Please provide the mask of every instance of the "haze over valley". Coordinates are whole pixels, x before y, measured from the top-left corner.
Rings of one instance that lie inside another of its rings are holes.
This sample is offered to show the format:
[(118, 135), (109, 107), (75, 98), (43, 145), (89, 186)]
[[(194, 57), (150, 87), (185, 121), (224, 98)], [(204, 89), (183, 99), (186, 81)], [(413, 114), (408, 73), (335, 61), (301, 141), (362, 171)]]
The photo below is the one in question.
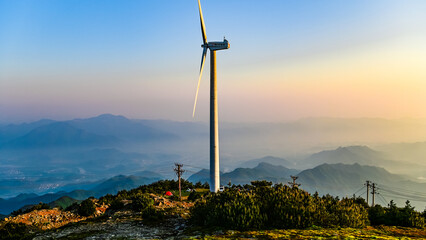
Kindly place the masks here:
[[(114, 193), (119, 190), (158, 180), (175, 178), (173, 167), (175, 162), (182, 163), (187, 171), (183, 176), (194, 182), (208, 182), (208, 161), (208, 124), (201, 122), (181, 122), (161, 120), (147, 120), (129, 119), (120, 115), (103, 114), (96, 117), (63, 121), (47, 120), (18, 124), (8, 124), (0, 126), (0, 168), (1, 174), (0, 197), (6, 199), (24, 193), (40, 195), (62, 191), (58, 196), (84, 196)], [(367, 180), (376, 181), (380, 185), (397, 187), (407, 189), (415, 206), (422, 208), (423, 200), (414, 197), (413, 192), (423, 192), (426, 186), (426, 141), (421, 141), (426, 135), (426, 125), (423, 120), (409, 119), (398, 120), (376, 119), (310, 118), (296, 121), (275, 123), (221, 123), (221, 157), (222, 185), (227, 185), (229, 181), (234, 184), (246, 184), (253, 180), (265, 179), (277, 183), (287, 183), (290, 179), (290, 175), (297, 175), (302, 188), (311, 192), (328, 193), (340, 196), (350, 196)], [(394, 196), (397, 202), (404, 202), (401, 197), (387, 192), (388, 196)], [(90, 191), (83, 194), (69, 193), (75, 190)], [(110, 185), (111, 179), (117, 184)], [(117, 179), (118, 174), (123, 176)]]

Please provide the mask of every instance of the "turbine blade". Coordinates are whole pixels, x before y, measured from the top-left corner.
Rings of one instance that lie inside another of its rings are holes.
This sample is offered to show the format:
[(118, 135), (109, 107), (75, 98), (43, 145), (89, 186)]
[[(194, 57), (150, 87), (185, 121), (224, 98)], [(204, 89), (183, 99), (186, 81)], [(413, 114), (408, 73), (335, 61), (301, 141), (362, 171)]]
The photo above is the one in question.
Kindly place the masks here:
[(201, 32), (202, 30), (203, 43), (206, 44), (207, 44), (207, 39), (206, 35), (205, 26), (203, 18), (202, 10), (201, 7), (200, 0), (198, 0), (199, 12), (200, 16)]
[(196, 106), (197, 102), (198, 96), (200, 84), (202, 76), (202, 74), (204, 66), (206, 56), (207, 52), (207, 48), (205, 47), (204, 47), (202, 55), (200, 70), (199, 78), (196, 92), (194, 104), (193, 111), (193, 118), (195, 115)]

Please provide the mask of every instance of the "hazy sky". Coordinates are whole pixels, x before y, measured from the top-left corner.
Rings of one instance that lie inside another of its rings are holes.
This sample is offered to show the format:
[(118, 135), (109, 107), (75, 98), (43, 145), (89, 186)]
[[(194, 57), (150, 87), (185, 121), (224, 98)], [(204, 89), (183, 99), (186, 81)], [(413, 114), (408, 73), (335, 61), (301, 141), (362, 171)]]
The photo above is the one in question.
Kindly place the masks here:
[[(222, 121), (275, 121), (319, 116), (342, 117), (381, 117), (385, 118), (426, 117), (426, 1), (401, 0), (329, 0), (325, 1), (241, 0), (202, 0), (208, 41), (221, 40), (226, 36), (232, 48), (217, 53), (218, 65), (219, 115)], [(196, 0), (107, 1), (103, 0), (59, 0), (20, 1), (0, 0), (0, 122), (36, 120), (42, 118), (66, 119), (92, 116), (103, 113), (120, 114), (132, 118), (192, 120), (192, 110), (198, 76), (202, 41)], [(195, 122), (208, 120), (209, 61), (207, 61), (201, 87)]]

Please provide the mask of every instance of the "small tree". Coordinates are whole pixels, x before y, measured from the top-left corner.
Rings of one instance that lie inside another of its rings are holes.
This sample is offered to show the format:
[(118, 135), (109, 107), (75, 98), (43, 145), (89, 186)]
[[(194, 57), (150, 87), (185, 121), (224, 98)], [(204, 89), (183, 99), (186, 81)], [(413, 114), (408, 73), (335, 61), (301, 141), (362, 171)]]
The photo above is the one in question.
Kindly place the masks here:
[(94, 214), (96, 210), (96, 209), (95, 205), (93, 201), (89, 199), (87, 199), (82, 202), (81, 203), (78, 209), (78, 214), (82, 216), (89, 216)]
[(142, 211), (149, 207), (149, 206), (153, 205), (154, 201), (149, 195), (150, 194), (142, 194), (140, 193), (131, 198), (132, 202), (131, 206), (134, 211)]

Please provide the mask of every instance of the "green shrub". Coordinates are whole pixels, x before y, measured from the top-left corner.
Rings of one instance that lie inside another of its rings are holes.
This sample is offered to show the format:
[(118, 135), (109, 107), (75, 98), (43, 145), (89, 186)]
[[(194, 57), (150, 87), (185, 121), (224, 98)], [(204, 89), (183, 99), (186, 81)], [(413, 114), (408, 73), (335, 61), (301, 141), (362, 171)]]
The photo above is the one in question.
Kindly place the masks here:
[(12, 239), (21, 240), (31, 239), (33, 238), (35, 229), (30, 227), (29, 226), (22, 223), (16, 223), (8, 222), (0, 228), (0, 240), (4, 240), (8, 239), (8, 240)]
[(262, 226), (264, 214), (261, 213), (260, 206), (256, 204), (255, 196), (250, 192), (240, 192), (232, 190), (228, 190), (217, 194), (211, 194), (207, 195), (206, 199), (197, 202), (191, 212), (192, 217), (191, 218), (192, 222), (199, 225), (216, 226), (220, 226), (228, 228), (242, 229), (258, 228)]
[(82, 216), (90, 216), (94, 214), (96, 210), (96, 208), (94, 203), (91, 199), (87, 199), (83, 201), (82, 201), (78, 209), (78, 214)]
[(386, 209), (379, 205), (375, 205), (374, 207), (370, 207), (368, 210), (369, 218), (371, 225), (382, 225), (385, 223), (386, 219)]
[(114, 196), (110, 194), (106, 194), (106, 195), (101, 197), (100, 199), (99, 197), (99, 204), (111, 204), (112, 202), (115, 198)]
[(392, 199), (387, 207), (382, 207), (378, 205), (374, 206), (369, 209), (369, 218), (372, 225), (380, 225), (397, 226), (410, 227), (423, 228), (425, 225), (425, 220), (424, 216), (420, 213), (415, 211), (413, 206), (411, 206), (408, 200), (404, 208), (398, 208)]
[(318, 194), (311, 195), (307, 192), (297, 188), (292, 188), (279, 184), (271, 187), (271, 183), (264, 181), (259, 182), (253, 182), (253, 185), (247, 185), (242, 189), (235, 187), (228, 189), (223, 192), (210, 194), (205, 198), (197, 202), (191, 210), (191, 220), (195, 225), (218, 226), (226, 228), (243, 230), (248, 229), (277, 228), (305, 228), (314, 226), (329, 227), (337, 226), (344, 227), (362, 227), (368, 224), (368, 214), (366, 209), (354, 199), (340, 199), (329, 196), (319, 197)]
[(66, 208), (65, 211), (73, 211), (78, 210), (79, 206), (80, 205), (76, 202)]
[(139, 193), (131, 198), (132, 202), (131, 207), (134, 211), (138, 211), (140, 212), (153, 205), (154, 201), (149, 195), (149, 194), (144, 193), (146, 194)]
[(194, 186), (194, 188), (201, 189), (210, 189), (210, 187), (208, 183), (206, 181), (205, 183), (197, 182)]
[(201, 198), (202, 196), (202, 194), (198, 192), (194, 191), (192, 191), (189, 195), (187, 200), (190, 201), (194, 201)]
[(119, 210), (124, 208), (124, 204), (120, 198), (115, 198), (115, 199), (111, 201), (109, 209), (114, 210)]
[(163, 210), (156, 210), (153, 205), (149, 205), (148, 207), (141, 211), (142, 215), (142, 216), (144, 220), (153, 221), (158, 221), (163, 219), (165, 215)]

